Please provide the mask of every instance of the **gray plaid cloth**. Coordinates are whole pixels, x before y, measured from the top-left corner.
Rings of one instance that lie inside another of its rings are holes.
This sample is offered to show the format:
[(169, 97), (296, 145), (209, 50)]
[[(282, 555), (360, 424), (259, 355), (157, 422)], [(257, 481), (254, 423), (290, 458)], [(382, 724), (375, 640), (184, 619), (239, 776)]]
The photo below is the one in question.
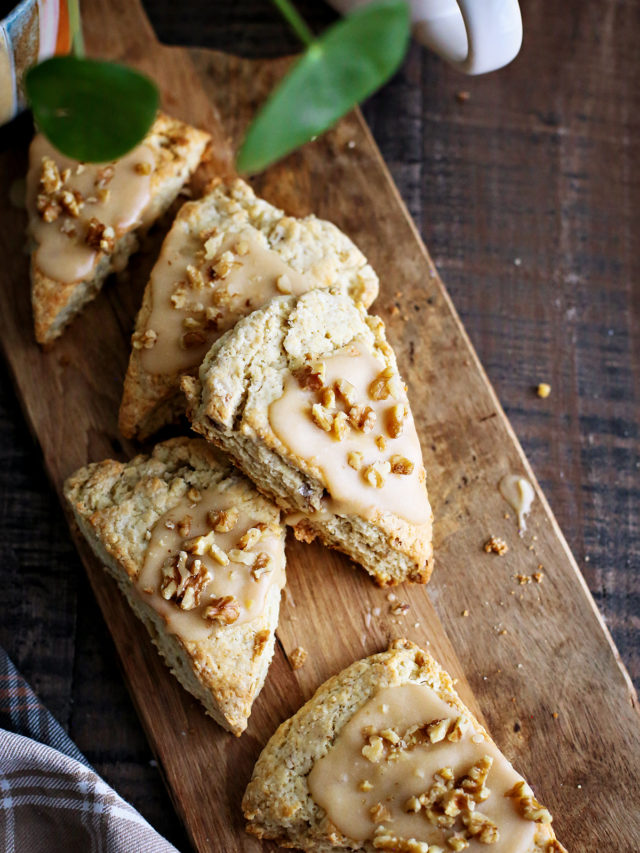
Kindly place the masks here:
[(177, 853), (176, 849), (155, 832), (139, 813), (115, 793), (98, 775), (20, 675), (4, 651), (0, 647), (0, 850), (4, 853), (146, 853)]

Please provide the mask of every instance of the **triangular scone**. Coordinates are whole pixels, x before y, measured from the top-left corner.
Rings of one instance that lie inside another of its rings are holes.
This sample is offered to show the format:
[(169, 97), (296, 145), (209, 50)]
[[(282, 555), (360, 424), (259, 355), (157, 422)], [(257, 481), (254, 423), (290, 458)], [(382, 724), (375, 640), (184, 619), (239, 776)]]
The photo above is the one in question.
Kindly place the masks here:
[(27, 184), (27, 206), (32, 247), (31, 264), (32, 296), (36, 340), (42, 344), (49, 343), (59, 336), (64, 328), (97, 293), (110, 273), (124, 269), (129, 257), (138, 247), (137, 233), (148, 228), (169, 207), (198, 165), (210, 138), (208, 134), (164, 114), (159, 114), (143, 142), (121, 159), (109, 164), (83, 164), (63, 156), (39, 133), (31, 143)]
[(185, 404), (179, 386), (180, 374), (195, 373), (211, 345), (240, 319), (280, 293), (299, 294), (315, 287), (341, 288), (368, 307), (378, 294), (378, 279), (366, 259), (349, 238), (331, 223), (312, 216), (294, 219), (256, 195), (248, 184), (238, 179), (229, 184), (217, 182), (202, 199), (184, 205), (165, 240), (146, 289), (136, 323), (120, 414), (120, 429), (125, 436), (143, 438), (184, 414)]
[(242, 803), (249, 832), (263, 839), (274, 839), (285, 846), (326, 853), (333, 850), (392, 851), (399, 853), (451, 853), (464, 850), (470, 853), (566, 853), (551, 828), (551, 816), (455, 693), (452, 679), (427, 652), (406, 641), (396, 641), (388, 651), (356, 662), (321, 686), (309, 702), (279, 727), (259, 757)]
[(358, 561), (382, 586), (406, 581), (427, 582), (432, 568), (432, 519), (419, 440), (393, 351), (385, 339), (384, 324), (342, 293), (316, 289), (298, 297), (278, 297), (242, 321), (213, 346), (201, 366), (198, 379), (183, 378), (193, 428), (227, 452), (263, 493), (275, 500), (289, 515), (297, 537), (309, 541), (316, 537)]
[(284, 531), (277, 508), (254, 490), (251, 484), (200, 439), (177, 438), (157, 445), (150, 456), (139, 456), (125, 464), (111, 460), (87, 466), (66, 480), (65, 493), (79, 526), (95, 553), (114, 577), (175, 676), (220, 725), (239, 736), (246, 727), (252, 704), (262, 687), (273, 652), (281, 589), (285, 580)]

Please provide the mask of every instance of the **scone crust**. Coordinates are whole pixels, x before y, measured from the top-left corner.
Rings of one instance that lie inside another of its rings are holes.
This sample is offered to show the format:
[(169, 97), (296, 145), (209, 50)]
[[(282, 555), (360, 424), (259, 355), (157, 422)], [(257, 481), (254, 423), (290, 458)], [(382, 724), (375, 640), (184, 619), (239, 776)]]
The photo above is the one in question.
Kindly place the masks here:
[[(124, 268), (131, 254), (138, 249), (138, 241), (133, 230), (120, 236), (112, 255), (102, 254), (91, 278), (83, 281), (63, 282), (49, 277), (36, 265), (32, 252), (31, 271), (32, 288), (31, 293), (36, 339), (40, 344), (48, 344), (61, 335), (67, 324), (71, 322), (84, 306), (95, 297), (109, 274)], [(182, 186), (197, 167), (210, 138), (209, 134), (160, 112), (144, 142), (154, 151), (156, 165), (151, 177), (151, 207), (149, 218), (153, 221), (163, 214), (175, 199)]]
[[(218, 180), (211, 183), (204, 198), (183, 205), (172, 227), (181, 229), (196, 237), (202, 230), (215, 229), (225, 234), (239, 233), (246, 227), (253, 227), (265, 237), (269, 246), (297, 271), (314, 275), (320, 287), (334, 286), (344, 289), (352, 298), (368, 307), (378, 295), (378, 278), (362, 253), (346, 235), (332, 223), (311, 215), (303, 218), (289, 217), (281, 210), (255, 195), (253, 189), (241, 179), (225, 182)], [(177, 420), (185, 413), (186, 403), (179, 387), (181, 371), (166, 374), (150, 374), (143, 368), (141, 350), (132, 348), (120, 410), (119, 425), (123, 436), (130, 438), (136, 435), (142, 440), (167, 423)], [(152, 311), (152, 288), (150, 282), (145, 290), (134, 333), (142, 333), (147, 327)]]
[(309, 541), (317, 536), (326, 544), (343, 551), (363, 565), (381, 587), (409, 580), (424, 583), (432, 572), (432, 518), (420, 526), (390, 512), (379, 512), (370, 522), (351, 516), (347, 519), (351, 529), (358, 524), (367, 543), (357, 551), (354, 537), (345, 548), (343, 536), (326, 521), (316, 521), (311, 517), (321, 509), (325, 488), (320, 471), (283, 445), (271, 428), (268, 414), (270, 404), (282, 395), (285, 376), (308, 358), (326, 357), (355, 342), (397, 372), (395, 354), (387, 342), (383, 322), (343, 294), (328, 290), (316, 290), (297, 297), (278, 297), (240, 322), (213, 345), (200, 368), (198, 379), (185, 377), (181, 383), (189, 404), (188, 413), (193, 429), (227, 452), (264, 493), (274, 500), (288, 513), (305, 515), (294, 527), (297, 537)]
[[(430, 655), (411, 642), (402, 639), (393, 642), (388, 650), (356, 662), (321, 685), (314, 695), (296, 714), (281, 725), (266, 745), (257, 762), (242, 802), (248, 832), (262, 839), (273, 839), (282, 846), (326, 853), (340, 849), (359, 850), (376, 853), (371, 841), (359, 842), (342, 835), (330, 821), (325, 811), (313, 801), (306, 778), (316, 762), (327, 753), (343, 728), (360, 708), (382, 688), (413, 683), (427, 685), (454, 709), (463, 714), (490, 740), (490, 736), (469, 711), (456, 694), (451, 678)], [(528, 853), (560, 853), (564, 848), (547, 846), (556, 837), (549, 825), (540, 824), (534, 845)]]
[(223, 482), (243, 489), (242, 504), (256, 520), (278, 525), (280, 512), (272, 503), (266, 500), (224, 459), (201, 439), (176, 438), (157, 445), (150, 456), (141, 455), (126, 463), (110, 460), (86, 466), (75, 473), (65, 483), (64, 492), (79, 526), (94, 551), (117, 581), (132, 607), (145, 624), (160, 652), (184, 687), (202, 701), (210, 715), (237, 736), (245, 729), (253, 701), (261, 688), (272, 656), (279, 609), (280, 591), (276, 584), (268, 591), (264, 610), (260, 616), (247, 623), (221, 627), (207, 640), (185, 642), (165, 630), (161, 619), (136, 591), (134, 583), (143, 566), (147, 545), (146, 533), (163, 514), (178, 504), (192, 486), (200, 491)]

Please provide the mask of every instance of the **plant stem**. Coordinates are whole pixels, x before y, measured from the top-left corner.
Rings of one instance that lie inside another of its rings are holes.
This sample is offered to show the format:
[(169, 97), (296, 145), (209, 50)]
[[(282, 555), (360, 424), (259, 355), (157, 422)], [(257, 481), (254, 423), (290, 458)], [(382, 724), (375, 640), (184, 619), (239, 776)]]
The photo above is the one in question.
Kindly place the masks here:
[(287, 0), (271, 0), (289, 24), (295, 33), (305, 46), (308, 47), (315, 41), (314, 36), (306, 23), (295, 7)]
[(77, 57), (84, 57), (85, 53), (84, 43), (80, 11), (79, 0), (66, 0), (68, 5), (69, 21), (72, 43), (72, 52)]

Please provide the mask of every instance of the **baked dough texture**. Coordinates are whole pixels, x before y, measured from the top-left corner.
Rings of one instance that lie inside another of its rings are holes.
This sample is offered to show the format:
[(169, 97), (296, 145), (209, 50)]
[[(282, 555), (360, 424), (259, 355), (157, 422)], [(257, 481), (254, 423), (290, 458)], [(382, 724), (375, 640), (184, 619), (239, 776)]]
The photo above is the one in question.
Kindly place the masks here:
[[(197, 264), (197, 255), (202, 252), (207, 238), (213, 234), (223, 242), (236, 235), (253, 236), (259, 244), (273, 251), (297, 273), (308, 275), (318, 287), (331, 287), (343, 289), (354, 299), (368, 307), (378, 295), (378, 278), (362, 253), (347, 236), (332, 223), (311, 215), (301, 218), (292, 217), (256, 195), (247, 182), (237, 179), (227, 183), (219, 181), (213, 183), (203, 198), (186, 204), (182, 207), (165, 242), (174, 239), (177, 231), (189, 246), (193, 264)], [(143, 350), (133, 347), (125, 380), (119, 420), (122, 435), (143, 439), (155, 432), (166, 423), (174, 422), (184, 415), (185, 402), (179, 386), (181, 371), (153, 375), (143, 368)], [(137, 317), (134, 339), (147, 330), (153, 307), (153, 270)], [(237, 313), (228, 321), (230, 306), (216, 297), (216, 307), (220, 315), (219, 326), (223, 332), (237, 319)]]
[(374, 355), (387, 366), (400, 383), (394, 352), (387, 342), (383, 321), (369, 314), (343, 293), (317, 289), (298, 297), (278, 297), (237, 324), (214, 344), (200, 367), (199, 378), (183, 377), (182, 386), (188, 401), (188, 414), (194, 430), (225, 451), (263, 493), (275, 501), (286, 513), (298, 539), (310, 541), (316, 537), (329, 546), (342, 551), (364, 567), (379, 585), (386, 586), (407, 581), (427, 583), (432, 570), (432, 517), (426, 493), (426, 475), (420, 459), (420, 486), (427, 513), (427, 521), (418, 525), (391, 511), (382, 511), (371, 517), (334, 514), (326, 500), (326, 484), (318, 467), (292, 452), (275, 434), (269, 419), (269, 405), (281, 398), (286, 378), (310, 361), (326, 358), (353, 344)]
[[(323, 853), (338, 850), (359, 850), (373, 853), (376, 849), (371, 841), (356, 841), (345, 836), (332, 824), (324, 810), (311, 798), (307, 778), (315, 763), (328, 752), (343, 728), (360, 708), (382, 688), (411, 684), (427, 684), (447, 703), (470, 720), (471, 724), (490, 740), (489, 736), (458, 697), (451, 678), (428, 653), (407, 640), (395, 640), (388, 650), (354, 663), (319, 687), (315, 694), (296, 714), (281, 725), (270, 739), (259, 757), (243, 799), (242, 807), (247, 821), (247, 831), (261, 839), (272, 839), (282, 846)], [(550, 824), (537, 823), (533, 846), (526, 853), (567, 853), (557, 840)]]
[[(117, 582), (133, 610), (146, 626), (152, 639), (171, 671), (185, 688), (199, 700), (213, 719), (235, 735), (240, 735), (246, 727), (252, 704), (262, 687), (273, 653), (281, 590), (276, 583), (270, 587), (262, 614), (243, 624), (217, 626), (206, 639), (184, 641), (167, 630), (164, 620), (136, 590), (135, 581), (142, 570), (148, 545), (148, 533), (159, 518), (182, 501), (189, 490), (239, 488), (241, 496), (235, 505), (257, 522), (279, 526), (279, 510), (259, 494), (232, 466), (201, 439), (176, 438), (156, 445), (150, 456), (139, 455), (127, 463), (109, 460), (85, 466), (67, 479), (63, 489), (78, 525), (94, 552)], [(280, 529), (284, 545), (284, 528)]]
[[(119, 236), (111, 253), (100, 252), (90, 278), (78, 281), (60, 281), (47, 276), (38, 266), (33, 251), (31, 266), (31, 294), (36, 339), (41, 345), (49, 344), (62, 334), (63, 330), (99, 292), (109, 274), (121, 271), (125, 268), (129, 258), (139, 247), (138, 236), (142, 229), (134, 228)], [(151, 200), (145, 212), (146, 229), (168, 209), (199, 164), (210, 138), (209, 134), (160, 112), (143, 143), (152, 149), (155, 163), (151, 176)], [(38, 216), (34, 211), (30, 211), (30, 216)]]

